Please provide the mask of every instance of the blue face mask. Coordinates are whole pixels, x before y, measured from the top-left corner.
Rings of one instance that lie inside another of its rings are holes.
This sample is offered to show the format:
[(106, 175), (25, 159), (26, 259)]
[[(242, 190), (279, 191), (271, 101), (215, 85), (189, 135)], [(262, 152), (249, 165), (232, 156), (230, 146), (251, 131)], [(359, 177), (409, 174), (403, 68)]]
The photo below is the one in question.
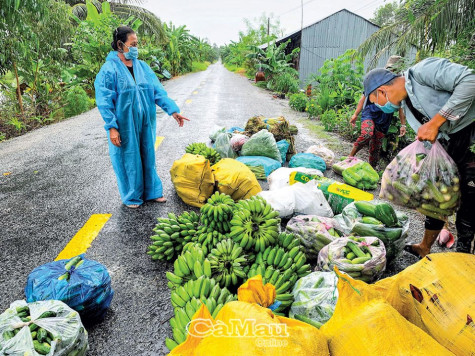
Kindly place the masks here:
[(400, 107), (400, 105), (396, 105), (390, 102), (387, 96), (387, 93), (386, 96), (387, 102), (382, 107), (381, 105), (377, 103), (378, 99), (379, 92), (377, 92), (377, 99), (375, 103), (376, 106), (382, 111), (387, 114), (389, 114), (393, 113), (399, 109)]
[(128, 46), (124, 44), (129, 50), (129, 51), (124, 53), (124, 57), (128, 60), (137, 59), (138, 57), (138, 48), (136, 47), (128, 47)]

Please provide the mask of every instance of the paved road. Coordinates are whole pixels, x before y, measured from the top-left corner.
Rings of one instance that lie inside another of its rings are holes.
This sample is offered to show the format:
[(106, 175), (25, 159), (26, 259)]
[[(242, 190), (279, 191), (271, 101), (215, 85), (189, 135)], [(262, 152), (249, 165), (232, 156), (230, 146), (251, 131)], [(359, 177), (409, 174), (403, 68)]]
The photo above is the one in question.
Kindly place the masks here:
[[(0, 144), (0, 238), (2, 251), (0, 261), (0, 310), (4, 310), (13, 301), (24, 297), (23, 291), (28, 274), (36, 267), (54, 259), (92, 214), (110, 213), (112, 216), (88, 250), (87, 257), (101, 262), (109, 269), (116, 293), (110, 310), (104, 322), (89, 329), (90, 355), (166, 355), (164, 340), (170, 333), (167, 320), (173, 315), (164, 273), (172, 265), (165, 263), (153, 263), (145, 253), (156, 217), (165, 216), (168, 211), (181, 212), (189, 208), (176, 197), (168, 172), (174, 160), (182, 156), (186, 145), (193, 142), (206, 141), (209, 133), (215, 125), (242, 126), (249, 117), (260, 114), (270, 117), (299, 115), (290, 110), (285, 102), (271, 97), (268, 93), (250, 84), (249, 80), (228, 71), (219, 63), (210, 66), (206, 71), (187, 75), (170, 81), (165, 84), (170, 97), (174, 99), (191, 122), (179, 129), (174, 120), (161, 112), (158, 115), (158, 136), (166, 137), (157, 152), (157, 167), (163, 181), (165, 194), (169, 199), (168, 204), (146, 203), (136, 211), (125, 208), (121, 203), (109, 157), (103, 122), (97, 109), (54, 125), (48, 126)], [(310, 142), (302, 136), (298, 144), (302, 147)]]

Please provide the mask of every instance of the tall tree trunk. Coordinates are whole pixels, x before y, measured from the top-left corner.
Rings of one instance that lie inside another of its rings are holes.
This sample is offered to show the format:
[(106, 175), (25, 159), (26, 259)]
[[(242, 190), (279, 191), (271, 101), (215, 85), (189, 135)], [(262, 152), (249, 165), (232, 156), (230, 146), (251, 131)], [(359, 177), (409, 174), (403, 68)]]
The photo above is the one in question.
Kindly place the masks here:
[(17, 96), (19, 104), (20, 110), (23, 117), (24, 115), (24, 111), (22, 98), (19, 80), (17, 68), (16, 63), (17, 62), (13, 61), (13, 66), (16, 80), (17, 86)]

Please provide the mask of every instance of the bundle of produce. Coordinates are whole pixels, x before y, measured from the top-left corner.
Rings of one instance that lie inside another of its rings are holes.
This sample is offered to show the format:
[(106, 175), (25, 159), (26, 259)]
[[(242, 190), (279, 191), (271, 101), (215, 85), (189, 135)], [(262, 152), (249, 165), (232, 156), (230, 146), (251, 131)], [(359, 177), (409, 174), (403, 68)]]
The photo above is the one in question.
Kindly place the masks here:
[(379, 180), (379, 175), (372, 167), (369, 163), (365, 162), (360, 162), (344, 170), (342, 174), (345, 182), (350, 185), (364, 190), (375, 189), (377, 188), (377, 184)]
[(289, 141), (285, 140), (281, 140), (276, 142), (277, 147), (281, 155), (282, 161), (284, 163), (285, 163), (287, 159), (287, 155), (289, 151), (290, 145)]
[(333, 171), (341, 176), (342, 176), (344, 170), (357, 164), (363, 162), (363, 161), (355, 157), (341, 157), (340, 161), (334, 163), (332, 167)]
[(267, 124), (264, 123), (264, 117), (260, 116), (256, 116), (251, 118), (247, 121), (245, 128), (245, 133), (249, 136), (251, 136), (260, 131), (267, 128)]
[(340, 229), (336, 220), (332, 218), (320, 217), (313, 215), (300, 215), (291, 218), (286, 227), (286, 230), (291, 233), (300, 240), (308, 259), (312, 260), (316, 260), (321, 249), (337, 238), (341, 236), (342, 232), (339, 231)]
[(232, 149), (236, 152), (239, 152), (244, 144), (244, 143), (248, 141), (249, 137), (243, 134), (235, 134), (230, 140), (230, 145)]
[(200, 220), (203, 225), (214, 231), (224, 234), (228, 233), (230, 229), (229, 223), (233, 216), (233, 211), (235, 204), (233, 199), (228, 195), (220, 193), (217, 190), (208, 200), (206, 204), (201, 207), (201, 216)]
[(204, 226), (200, 226), (197, 231), (197, 233), (195, 237), (194, 242), (198, 243), (205, 254), (205, 255), (215, 246), (221, 241), (228, 238), (228, 234), (223, 234), (212, 228)]
[(265, 170), (263, 166), (248, 166), (249, 168), (254, 174), (257, 180), (266, 180), (267, 176), (265, 172)]
[(333, 271), (335, 266), (341, 271), (346, 273), (355, 279), (361, 280), (368, 283), (376, 281), (383, 273), (386, 267), (386, 250), (383, 242), (377, 238), (372, 236), (362, 237), (351, 237), (337, 239), (326, 246), (321, 250), (318, 257), (317, 268), (323, 271)]
[(298, 182), (302, 183), (306, 183), (312, 180), (316, 180), (317, 188), (322, 191), (334, 214), (340, 214), (346, 206), (354, 201), (364, 200), (366, 201), (373, 200), (373, 194), (369, 193), (348, 185), (320, 175), (304, 173), (305, 172), (298, 171), (290, 173), (289, 184), (292, 185)]
[(289, 125), (289, 129), (291, 134), (293, 135), (297, 135), (298, 134), (298, 130), (297, 126), (293, 125)]
[(294, 297), (294, 301), (291, 307), (289, 317), (306, 322), (310, 320), (312, 325), (319, 327), (324, 324), (330, 319), (334, 312), (338, 297), (337, 283), (338, 279), (337, 275), (333, 272), (313, 272), (308, 275), (299, 279), (295, 285), (292, 292)]
[(250, 139), (242, 146), (241, 153), (242, 156), (262, 156), (271, 158), (276, 160), (280, 163), (282, 163), (282, 159), (278, 148), (274, 136), (265, 129), (263, 129), (250, 137)]
[(196, 280), (190, 280), (183, 285), (171, 292), (171, 299), (174, 310), (174, 316), (170, 320), (170, 325), (172, 329), (173, 339), (167, 337), (165, 342), (167, 347), (171, 350), (181, 343), (185, 341), (188, 333), (187, 327), (196, 312), (198, 311), (202, 304), (206, 305), (210, 313), (215, 317), (225, 304), (236, 299), (235, 295), (231, 294), (228, 289), (220, 287), (216, 280), (202, 276)]
[(439, 142), (435, 142), (429, 151), (422, 142), (416, 140), (415, 142), (403, 149), (387, 167), (383, 175), (380, 197), (386, 198), (398, 204), (414, 208), (424, 215), (442, 220), (454, 213), (458, 206), (460, 195), (460, 182), (456, 165), (452, 159), (443, 148)]
[(158, 222), (153, 230), (155, 235), (151, 236), (152, 244), (148, 248), (147, 254), (149, 254), (153, 260), (171, 260), (181, 253), (183, 246), (194, 239), (198, 229), (200, 217), (194, 212), (185, 212), (178, 216), (172, 213), (168, 213), (168, 218), (157, 218)]
[(320, 144), (316, 144), (318, 145), (313, 145), (308, 148), (306, 152), (306, 153), (310, 153), (322, 158), (325, 162), (327, 167), (331, 167), (335, 158), (335, 154), (329, 149)]
[(273, 134), (276, 141), (286, 140), (289, 144), (288, 153), (289, 160), (296, 152), (295, 141), (293, 136), (297, 134), (296, 131), (298, 131), (296, 127), (291, 128), (288, 121), (284, 117), (280, 117), (276, 122), (270, 125), (268, 120), (269, 127), (270, 126), (268, 130)]
[[(268, 176), (267, 181), (269, 185), (269, 190), (274, 190), (282, 188), (291, 185), (290, 176), (292, 172), (299, 172), (304, 173), (308, 175), (314, 175), (323, 177), (323, 173), (319, 170), (315, 169), (311, 169), (300, 167), (295, 168), (281, 167), (272, 173)], [(309, 179), (301, 183), (306, 183), (311, 180)]]
[(0, 355), (46, 355), (51, 356), (70, 355), (85, 356), (88, 350), (88, 334), (81, 322), (79, 314), (60, 301), (54, 300), (49, 300), (30, 303), (23, 301), (15, 301), (10, 306), (0, 317)]
[(242, 247), (241, 247), (231, 239), (225, 239), (215, 245), (215, 246), (210, 252), (207, 257), (210, 262), (212, 278), (223, 287), (232, 288), (244, 282), (248, 268), (246, 268), (250, 261), (244, 253)]
[(209, 137), (212, 142), (214, 142), (219, 134), (227, 131), (225, 127), (220, 127), (216, 125), (215, 125), (210, 134)]
[(259, 252), (256, 256), (256, 261), (251, 267), (248, 273), (248, 277), (253, 277), (258, 275), (262, 276), (263, 283), (269, 283), (275, 286), (276, 290), (276, 300), (280, 302), (280, 306), (274, 311), (278, 313), (284, 312), (293, 302), (293, 298), (290, 292), (298, 279), (310, 273), (311, 267), (307, 262), (305, 255), (301, 250), (300, 241), (291, 234), (283, 233), (279, 235), (277, 246), (268, 246), (264, 252)]
[(59, 300), (63, 302), (73, 309), (79, 312), (82, 319), (90, 323), (101, 321), (104, 317), (111, 303), (114, 293), (111, 284), (111, 279), (106, 267), (95, 261), (85, 259), (83, 255), (79, 255), (68, 260), (61, 260), (48, 263), (38, 267), (33, 270), (28, 277), (27, 284), (25, 288), (25, 295), (28, 303), (47, 300)]
[(185, 203), (197, 207), (201, 207), (212, 194), (215, 187), (215, 179), (210, 166), (210, 161), (203, 156), (186, 153), (182, 158), (174, 162), (170, 171), (171, 180), (178, 195)]
[(221, 159), (221, 155), (213, 148), (209, 147), (204, 143), (194, 143), (190, 144), (186, 147), (185, 152), (191, 154), (197, 154), (203, 156), (210, 161), (211, 166), (212, 165), (220, 161)]
[(321, 158), (310, 153), (298, 153), (293, 156), (289, 163), (289, 168), (300, 167), (309, 168), (313, 169), (317, 169), (323, 172), (326, 170), (326, 166), (325, 161)]
[(233, 134), (227, 133), (221, 133), (216, 137), (214, 148), (218, 155), (222, 158), (236, 158), (237, 154), (233, 149), (230, 142), (232, 135)]
[(388, 261), (394, 260), (403, 249), (408, 232), (409, 226), (409, 220), (407, 215), (394, 210), (390, 204), (385, 202), (375, 203), (364, 201), (359, 201), (348, 205), (336, 219), (345, 233), (347, 234), (351, 233), (358, 236), (373, 236), (377, 237), (384, 242), (386, 250), (386, 256)]
[[(281, 168), (281, 164), (280, 162), (268, 157), (258, 156), (240, 156), (236, 160), (245, 164), (255, 174), (257, 179), (261, 179), (265, 180), (267, 176), (277, 169)], [(260, 175), (259, 176), (255, 173), (263, 171), (264, 176)]]
[(255, 176), (246, 165), (234, 159), (226, 158), (212, 166), (217, 189), (220, 193), (228, 194), (235, 201), (243, 199), (247, 199), (259, 193), (262, 189)]
[(247, 251), (255, 250), (257, 252), (265, 250), (268, 245), (274, 244), (278, 236), (280, 224), (279, 213), (273, 210), (270, 204), (260, 197), (253, 197), (246, 200), (242, 200), (236, 203), (233, 217), (230, 222), (231, 230), (229, 237), (238, 243), (241, 247)]
[(204, 275), (205, 276), (210, 278), (212, 274), (210, 261), (206, 258), (202, 248), (199, 244), (193, 243), (189, 243), (184, 248), (182, 254), (177, 257), (174, 262), (174, 272), (166, 272), (166, 276), (168, 280), (168, 288), (175, 289), (190, 280), (195, 280)]

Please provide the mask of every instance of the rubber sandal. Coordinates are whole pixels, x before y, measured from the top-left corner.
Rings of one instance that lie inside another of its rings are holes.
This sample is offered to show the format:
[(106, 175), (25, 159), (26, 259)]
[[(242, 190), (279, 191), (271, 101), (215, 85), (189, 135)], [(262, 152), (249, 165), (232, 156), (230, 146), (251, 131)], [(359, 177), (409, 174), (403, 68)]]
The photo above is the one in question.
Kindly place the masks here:
[(126, 205), (127, 209), (128, 208), (134, 209), (139, 208), (140, 205), (134, 204), (130, 204), (132, 205)]
[(153, 200), (156, 202), (161, 203), (166, 203), (167, 201), (167, 199), (163, 197), (161, 197)]
[(413, 250), (412, 245), (414, 244), (406, 244), (403, 249), (403, 250), (416, 257), (420, 260), (422, 258), (418, 253)]

